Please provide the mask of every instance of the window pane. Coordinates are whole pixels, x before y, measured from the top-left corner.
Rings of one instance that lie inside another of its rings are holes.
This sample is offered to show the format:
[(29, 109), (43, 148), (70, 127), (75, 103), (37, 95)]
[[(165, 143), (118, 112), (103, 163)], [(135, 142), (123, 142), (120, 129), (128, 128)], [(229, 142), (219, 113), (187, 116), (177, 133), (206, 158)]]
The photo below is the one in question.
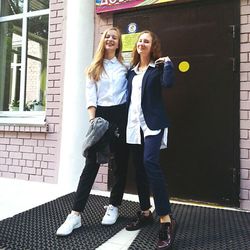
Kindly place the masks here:
[[(22, 35), (22, 23), (20, 19), (16, 21), (6, 22), (0, 23), (0, 85), (0, 111), (6, 111), (14, 109), (18, 109), (19, 105), (20, 80), (21, 70), (20, 72), (21, 66), (21, 57)], [(14, 105), (9, 105), (12, 103)]]
[(34, 11), (38, 10), (47, 9), (49, 8), (49, 0), (29, 0), (29, 11)]
[(43, 16), (35, 17), (28, 19), (28, 44), (27, 67), (26, 90), (26, 102), (29, 109), (37, 111), (38, 108), (44, 110), (46, 94), (45, 92), (46, 90), (47, 58), (48, 36), (48, 15)]
[(24, 0), (0, 0), (0, 16), (2, 16), (13, 15), (18, 14), (23, 12), (23, 4)]

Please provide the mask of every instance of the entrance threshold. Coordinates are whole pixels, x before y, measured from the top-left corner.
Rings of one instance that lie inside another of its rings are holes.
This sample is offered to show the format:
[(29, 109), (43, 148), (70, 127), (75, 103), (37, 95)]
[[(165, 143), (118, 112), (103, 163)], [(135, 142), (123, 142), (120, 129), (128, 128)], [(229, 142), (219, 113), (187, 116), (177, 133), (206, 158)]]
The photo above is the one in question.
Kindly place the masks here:
[(194, 206), (205, 207), (218, 209), (222, 209), (231, 211), (246, 212), (250, 213), (250, 210), (247, 210), (235, 207), (229, 207), (221, 205), (214, 203), (201, 201), (191, 200), (185, 200), (174, 198), (169, 200), (171, 201), (170, 202), (174, 204), (190, 205)]

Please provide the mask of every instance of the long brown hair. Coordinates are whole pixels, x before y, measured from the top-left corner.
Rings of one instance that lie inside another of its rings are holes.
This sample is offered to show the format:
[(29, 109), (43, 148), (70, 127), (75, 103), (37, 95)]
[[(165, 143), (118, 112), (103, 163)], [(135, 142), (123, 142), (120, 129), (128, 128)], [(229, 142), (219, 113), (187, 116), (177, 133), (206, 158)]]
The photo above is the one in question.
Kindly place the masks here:
[(149, 33), (152, 38), (152, 43), (150, 56), (150, 60), (153, 61), (154, 61), (160, 57), (161, 57), (161, 46), (160, 41), (157, 35), (151, 31), (147, 30), (143, 30), (145, 31), (142, 31), (138, 37), (138, 38), (133, 49), (132, 54), (132, 58), (131, 62), (132, 66), (136, 66), (140, 61), (140, 56), (137, 51), (137, 44), (142, 34)]
[(115, 55), (120, 62), (122, 63), (122, 59), (123, 60), (121, 52), (122, 52), (122, 45), (121, 34), (120, 30), (116, 27), (112, 27), (107, 29), (103, 32), (96, 51), (94, 56), (93, 60), (88, 68), (87, 67), (86, 73), (91, 80), (92, 78), (95, 82), (96, 81), (100, 80), (100, 77), (102, 73), (104, 70), (103, 64), (105, 52), (105, 38), (108, 32), (112, 30), (116, 31), (118, 35), (119, 42), (118, 43), (118, 47), (116, 50)]

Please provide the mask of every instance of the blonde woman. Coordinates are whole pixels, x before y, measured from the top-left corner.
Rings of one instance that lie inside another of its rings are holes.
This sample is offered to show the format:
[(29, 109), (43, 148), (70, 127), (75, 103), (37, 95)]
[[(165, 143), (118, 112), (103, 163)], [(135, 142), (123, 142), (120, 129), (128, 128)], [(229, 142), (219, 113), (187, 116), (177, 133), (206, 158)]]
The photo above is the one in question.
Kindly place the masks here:
[[(115, 223), (118, 217), (118, 207), (122, 201), (125, 186), (128, 160), (128, 150), (125, 137), (127, 114), (126, 100), (127, 94), (127, 82), (126, 78), (127, 70), (122, 61), (121, 48), (122, 50), (121, 34), (118, 28), (113, 27), (106, 30), (102, 36), (92, 62), (87, 70), (86, 97), (87, 109), (90, 123), (97, 117), (101, 117), (108, 121), (109, 123), (118, 127), (119, 137), (114, 136), (110, 147), (114, 155), (115, 161), (114, 178), (113, 187), (111, 192), (109, 204), (102, 220), (102, 225), (111, 225)], [(81, 218), (80, 214), (84, 209), (88, 199), (90, 192), (99, 169), (100, 164), (97, 163), (96, 152), (95, 147), (89, 149), (84, 168), (79, 180), (74, 203), (71, 212), (67, 217), (64, 223), (59, 228), (55, 234), (59, 236), (65, 236), (71, 234), (74, 229), (81, 227)]]

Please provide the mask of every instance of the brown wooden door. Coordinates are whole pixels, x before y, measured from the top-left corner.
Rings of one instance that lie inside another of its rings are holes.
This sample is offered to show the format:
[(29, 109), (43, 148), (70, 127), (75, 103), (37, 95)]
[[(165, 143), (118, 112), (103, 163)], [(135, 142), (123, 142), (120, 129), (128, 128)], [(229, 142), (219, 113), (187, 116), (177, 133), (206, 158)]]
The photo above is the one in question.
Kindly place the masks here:
[[(152, 9), (143, 10), (127, 13), (122, 13), (114, 15), (114, 24), (121, 28), (123, 33), (127, 33), (127, 27), (129, 23), (137, 23), (139, 31), (146, 29), (154, 31), (161, 38), (163, 55), (169, 55), (174, 63), (176, 76), (176, 83), (173, 88), (163, 93), (166, 106), (172, 125), (169, 130), (169, 144), (168, 149), (161, 152), (161, 164), (166, 174), (169, 190), (172, 197), (222, 203), (229, 205), (238, 205), (239, 195), (239, 97), (239, 72), (238, 68), (239, 44), (238, 30), (239, 24), (239, 1), (221, 1), (195, 1), (191, 3), (166, 5)], [(178, 68), (178, 64), (183, 61), (189, 61), (190, 69), (183, 74)], [(127, 191), (137, 193), (131, 175), (128, 179)], [(129, 174), (133, 174), (131, 168)]]

